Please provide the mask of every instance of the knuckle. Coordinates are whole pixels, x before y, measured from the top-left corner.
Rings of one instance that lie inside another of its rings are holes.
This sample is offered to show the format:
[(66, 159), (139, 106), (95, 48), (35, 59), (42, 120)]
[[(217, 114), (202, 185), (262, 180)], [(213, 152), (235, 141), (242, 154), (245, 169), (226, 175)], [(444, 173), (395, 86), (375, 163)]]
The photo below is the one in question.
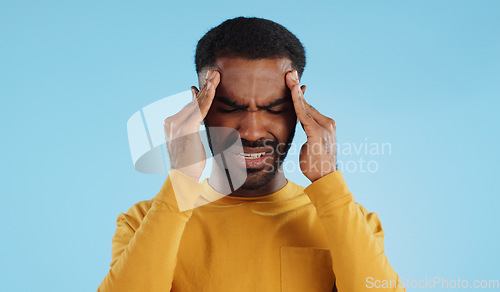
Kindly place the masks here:
[(163, 123), (164, 128), (175, 128), (175, 120), (174, 116), (169, 116), (171, 117), (166, 118)]

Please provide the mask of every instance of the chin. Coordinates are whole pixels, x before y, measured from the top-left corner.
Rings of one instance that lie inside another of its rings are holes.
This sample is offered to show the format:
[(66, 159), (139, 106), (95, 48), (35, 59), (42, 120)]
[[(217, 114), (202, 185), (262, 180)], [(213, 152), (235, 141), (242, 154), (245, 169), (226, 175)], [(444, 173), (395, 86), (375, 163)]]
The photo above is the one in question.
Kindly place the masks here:
[(270, 172), (272, 171), (267, 171), (263, 169), (257, 171), (253, 169), (247, 169), (247, 178), (243, 185), (239, 188), (249, 190), (257, 190), (262, 188), (272, 181), (276, 174), (276, 171)]

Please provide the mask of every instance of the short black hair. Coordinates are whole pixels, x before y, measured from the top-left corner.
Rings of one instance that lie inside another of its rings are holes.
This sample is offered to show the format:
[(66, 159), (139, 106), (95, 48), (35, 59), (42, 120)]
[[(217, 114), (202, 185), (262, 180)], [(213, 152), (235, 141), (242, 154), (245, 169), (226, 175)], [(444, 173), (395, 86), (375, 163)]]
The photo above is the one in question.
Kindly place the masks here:
[(266, 58), (289, 58), (292, 62), (292, 67), (297, 70), (299, 77), (303, 73), (306, 63), (305, 49), (299, 39), (282, 25), (267, 19), (252, 17), (239, 17), (227, 20), (210, 30), (199, 40), (196, 48), (195, 61), (196, 70), (198, 74), (207, 67), (211, 67), (215, 65), (216, 58), (225, 57), (239, 57), (251, 60)]

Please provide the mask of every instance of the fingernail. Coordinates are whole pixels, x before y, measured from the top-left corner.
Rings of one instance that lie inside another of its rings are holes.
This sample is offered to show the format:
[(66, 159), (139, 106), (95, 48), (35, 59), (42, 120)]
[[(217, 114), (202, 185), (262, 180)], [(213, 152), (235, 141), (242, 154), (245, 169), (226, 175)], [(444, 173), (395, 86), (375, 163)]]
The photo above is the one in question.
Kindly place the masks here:
[(207, 70), (206, 79), (208, 80), (211, 74), (211, 70), (209, 69)]
[(294, 80), (299, 81), (297, 70), (294, 70), (293, 76)]

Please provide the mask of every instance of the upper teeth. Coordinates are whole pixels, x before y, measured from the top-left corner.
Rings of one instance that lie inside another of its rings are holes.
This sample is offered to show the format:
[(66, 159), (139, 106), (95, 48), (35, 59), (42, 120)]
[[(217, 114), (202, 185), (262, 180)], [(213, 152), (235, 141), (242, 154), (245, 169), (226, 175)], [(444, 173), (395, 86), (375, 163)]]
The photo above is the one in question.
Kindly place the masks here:
[(254, 159), (259, 158), (264, 155), (266, 154), (266, 152), (263, 152), (259, 153), (239, 153), (240, 156), (242, 156), (247, 159)]

